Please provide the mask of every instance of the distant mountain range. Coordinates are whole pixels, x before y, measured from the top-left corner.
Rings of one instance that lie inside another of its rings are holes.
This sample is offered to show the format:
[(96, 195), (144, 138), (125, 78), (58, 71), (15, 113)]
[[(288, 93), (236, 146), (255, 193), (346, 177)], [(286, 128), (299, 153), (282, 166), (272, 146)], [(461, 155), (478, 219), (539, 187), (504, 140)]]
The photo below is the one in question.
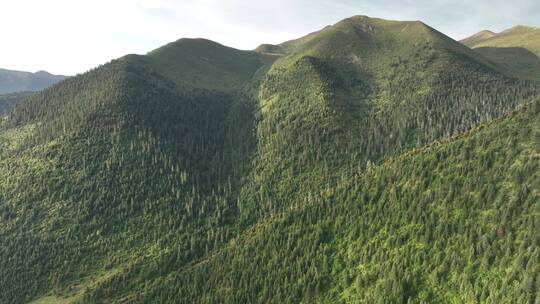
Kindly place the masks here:
[(35, 73), (2, 69), (0, 69), (0, 94), (10, 93), (24, 91), (37, 91), (50, 86), (66, 78), (66, 76), (60, 75), (54, 75), (44, 71), (39, 71)]
[(540, 303), (540, 86), (535, 69), (521, 69), (536, 56), (536, 30), (519, 28), (500, 34), (484, 32), (459, 43), (420, 21), (393, 21), (356, 15), (305, 36), (276, 45), (265, 44), (252, 51), (237, 50), (206, 39), (179, 39), (145, 55), (128, 55), (28, 96), (0, 118), (0, 303)]
[(462, 43), (472, 48), (476, 51), (492, 61), (502, 66), (515, 76), (529, 79), (540, 80), (540, 28), (519, 25), (498, 33), (487, 30), (482, 31), (465, 39), (461, 40)]

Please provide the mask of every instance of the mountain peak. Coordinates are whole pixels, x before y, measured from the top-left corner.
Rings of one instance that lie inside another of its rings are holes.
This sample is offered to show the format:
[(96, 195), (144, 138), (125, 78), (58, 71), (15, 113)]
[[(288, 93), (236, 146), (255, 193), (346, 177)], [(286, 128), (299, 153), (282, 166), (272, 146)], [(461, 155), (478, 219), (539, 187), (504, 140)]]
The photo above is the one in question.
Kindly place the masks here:
[(475, 34), (460, 41), (463, 44), (469, 46), (473, 45), (479, 42), (493, 37), (497, 35), (498, 34), (494, 32), (489, 30), (484, 30)]
[(215, 48), (215, 47), (222, 48), (220, 47), (226, 48), (226, 47), (214, 41), (208, 39), (202, 38), (181, 38), (176, 40), (149, 52), (148, 54), (152, 56), (153, 55), (165, 52), (175, 51), (179, 48), (185, 49), (186, 48), (195, 48), (204, 47), (204, 48), (208, 47)]
[(499, 33), (495, 33), (488, 31), (483, 31), (460, 41), (462, 43), (476, 50), (475, 51), (496, 64), (503, 67), (515, 76), (524, 79), (532, 79), (536, 80), (540, 79), (540, 31), (538, 27), (520, 25), (516, 25)]
[(496, 35), (497, 35), (497, 33), (490, 30), (483, 30), (473, 35), (473, 36), (478, 37), (492, 37)]
[(540, 28), (532, 26), (521, 25), (517, 25), (498, 33), (488, 30), (484, 30), (470, 36), (464, 39), (460, 40), (461, 43), (471, 47), (476, 46), (481, 43), (489, 39), (507, 36), (512, 35), (519, 35), (534, 32)]
[(304, 55), (339, 58), (345, 57), (350, 58), (368, 54), (380, 54), (380, 51), (389, 52), (398, 52), (398, 49), (411, 49), (427, 43), (444, 47), (449, 47), (454, 41), (420, 21), (400, 21), (375, 18), (363, 15), (357, 15), (342, 20), (334, 24), (300, 38), (282, 43), (277, 46), (263, 45), (256, 50), (262, 52), (277, 51), (284, 54), (295, 54), (299, 56)]
[(179, 85), (184, 85), (207, 88), (228, 90), (233, 87), (240, 85), (251, 78), (254, 73), (263, 63), (260, 54), (254, 52), (235, 49), (207, 39), (199, 38), (181, 38), (181, 39), (163, 46), (148, 53), (148, 58), (152, 63), (154, 68), (174, 82)]
[(50, 86), (53, 84), (66, 78), (66, 76), (60, 75), (54, 75), (43, 70), (34, 73), (30, 72), (4, 69), (0, 69), (0, 94), (25, 91), (38, 91)]
[(539, 29), (538, 27), (522, 25), (516, 25), (500, 33), (500, 34), (511, 33), (522, 32), (538, 30)]
[(328, 28), (344, 26), (360, 26), (363, 30), (370, 31), (376, 28), (387, 28), (393, 26), (397, 26), (401, 25), (404, 26), (411, 25), (415, 25), (423, 27), (429, 27), (422, 22), (418, 20), (409, 20), (405, 21), (399, 20), (390, 20), (372, 17), (364, 15), (356, 15), (351, 17), (344, 19), (331, 26), (326, 27)]
[(40, 70), (34, 73), (36, 75), (52, 75), (52, 74), (44, 70)]

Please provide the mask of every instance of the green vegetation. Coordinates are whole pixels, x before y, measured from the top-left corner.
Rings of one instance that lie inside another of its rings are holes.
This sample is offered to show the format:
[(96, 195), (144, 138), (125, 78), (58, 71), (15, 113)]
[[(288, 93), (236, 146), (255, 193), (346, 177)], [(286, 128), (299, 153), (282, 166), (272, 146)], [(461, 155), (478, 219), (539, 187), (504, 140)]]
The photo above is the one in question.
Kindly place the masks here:
[(20, 102), (24, 100), (24, 99), (32, 94), (32, 92), (16, 92), (18, 93), (13, 93), (0, 95), (0, 115), (4, 114), (9, 109), (13, 107)]
[(485, 32), (483, 32), (476, 34), (469, 38), (462, 40), (461, 42), (468, 46), (475, 48), (480, 47), (498, 47), (502, 48), (509, 47), (519, 47), (524, 48), (540, 57), (540, 28), (524, 26), (516, 26), (499, 33), (492, 33), (492, 35), (481, 34)]
[(141, 292), (134, 297), (141, 302), (159, 302), (292, 303), (420, 303), (534, 303), (540, 299), (540, 291), (538, 287), (540, 238), (537, 232), (540, 227), (540, 153), (532, 138), (540, 133), (540, 102), (535, 102), (504, 119), (446, 142), (430, 145), (341, 180), (337, 184), (314, 193), (307, 193), (284, 212), (273, 214), (252, 227), (213, 254), (180, 268), (175, 268), (173, 254), (156, 263), (142, 265), (129, 276), (107, 285), (86, 299), (93, 301), (107, 299), (100, 293), (107, 289), (125, 295), (127, 285), (143, 273), (160, 273), (159, 279), (151, 275), (145, 278), (155, 282), (146, 286), (142, 278), (136, 288)]
[(209, 89), (213, 89), (227, 91), (238, 89), (246, 82), (250, 80), (254, 73), (267, 61), (266, 56), (262, 56), (254, 52), (236, 50), (205, 39), (181, 39), (173, 43), (171, 43), (149, 53), (148, 59), (152, 62), (156, 69), (163, 73), (164, 76), (181, 86), (189, 85)]
[(461, 41), (465, 45), (469, 46), (482, 55), (511, 72), (515, 76), (525, 79), (540, 80), (540, 29), (538, 28), (523, 26), (517, 26), (500, 33), (495, 33), (487, 31), (483, 31)]
[(465, 45), (469, 46), (473, 46), (497, 35), (498, 34), (488, 30), (484, 30), (462, 40), (460, 42)]
[(28, 97), (0, 119), (0, 302), (5, 303), (132, 303), (314, 303), (530, 302), (539, 299), (539, 224), (540, 108), (537, 83), (514, 79), (505, 70), (420, 22), (396, 22), (357, 16), (280, 46), (265, 45), (252, 52), (235, 50), (204, 39), (182, 39), (143, 56), (129, 55)]

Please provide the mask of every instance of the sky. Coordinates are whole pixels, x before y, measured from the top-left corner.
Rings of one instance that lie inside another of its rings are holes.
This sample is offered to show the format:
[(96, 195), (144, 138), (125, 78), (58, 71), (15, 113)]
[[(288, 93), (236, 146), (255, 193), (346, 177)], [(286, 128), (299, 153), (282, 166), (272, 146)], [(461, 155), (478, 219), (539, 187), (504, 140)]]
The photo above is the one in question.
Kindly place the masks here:
[(0, 0), (0, 68), (29, 71), (46, 70), (54, 74), (75, 75), (127, 54), (144, 54), (160, 46), (183, 37), (211, 39), (225, 45), (241, 49), (253, 49), (263, 43), (277, 43), (296, 38), (353, 15), (364, 15), (394, 20), (420, 20), (455, 39), (461, 39), (484, 29), (489, 29), (497, 32), (519, 24), (534, 26), (540, 25), (540, 1), (534, 0), (371, 0), (364, 1), (350, 0), (137, 0)]

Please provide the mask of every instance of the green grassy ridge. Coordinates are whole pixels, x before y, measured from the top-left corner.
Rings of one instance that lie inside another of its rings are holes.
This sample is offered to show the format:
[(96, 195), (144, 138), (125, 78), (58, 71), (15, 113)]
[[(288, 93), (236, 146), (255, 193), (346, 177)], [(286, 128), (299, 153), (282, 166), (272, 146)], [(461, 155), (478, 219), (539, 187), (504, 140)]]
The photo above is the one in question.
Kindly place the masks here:
[(460, 41), (464, 44), (470, 47), (483, 56), (507, 70), (516, 77), (520, 77), (524, 79), (536, 80), (540, 80), (540, 31), (538, 28), (522, 26), (517, 26), (499, 33), (493, 33), (487, 36), (482, 32)]
[[(535, 102), (507, 117), (448, 142), (388, 161), (350, 179), (345, 179), (332, 190), (304, 197), (296, 208), (274, 215), (213, 256), (186, 269), (172, 270), (140, 295), (135, 302), (162, 301), (213, 303), (215, 299), (227, 303), (259, 302), (304, 303), (385, 303), (428, 302), (432, 303), (465, 302), (507, 303), (517, 301), (526, 303), (539, 298), (540, 294), (534, 284), (538, 275), (538, 246), (540, 239), (533, 233), (538, 227), (540, 178), (538, 174), (539, 142), (540, 103)], [(166, 271), (172, 269), (165, 263), (161, 265), (148, 265)], [(120, 283), (116, 290), (124, 290)]]
[[(420, 21), (394, 21), (362, 16), (354, 16), (298, 39), (289, 41), (277, 46), (287, 54), (290, 59), (282, 58), (282, 62), (292, 62), (305, 55), (328, 58), (340, 58), (348, 63), (355, 63), (374, 68), (380, 68), (386, 64), (389, 58), (404, 56), (427, 44), (432, 52), (443, 53), (453, 53), (468, 57), (488, 67), (496, 68), (483, 58), (455, 41)], [(350, 58), (354, 54), (358, 58)], [(368, 60), (372, 58), (377, 60)]]
[(227, 47), (206, 39), (182, 39), (164, 46), (153, 51), (148, 54), (148, 58), (156, 69), (161, 72), (168, 78), (180, 86), (191, 86), (209, 89), (226, 90), (228, 91), (240, 88), (244, 84), (249, 81), (257, 70), (263, 66), (268, 59), (268, 56), (264, 57), (258, 53), (249, 51), (242, 51)]
[(516, 26), (499, 33), (495, 33), (492, 37), (487, 36), (482, 39), (470, 42), (467, 42), (467, 39), (461, 41), (465, 43), (465, 44), (472, 48), (483, 47), (521, 47), (529, 50), (539, 56), (540, 56), (540, 29), (535, 27), (521, 26)]
[(497, 35), (498, 34), (488, 30), (483, 30), (483, 31), (476, 33), (471, 36), (464, 39), (460, 40), (460, 42), (468, 46), (471, 46), (476, 44), (493, 37)]

